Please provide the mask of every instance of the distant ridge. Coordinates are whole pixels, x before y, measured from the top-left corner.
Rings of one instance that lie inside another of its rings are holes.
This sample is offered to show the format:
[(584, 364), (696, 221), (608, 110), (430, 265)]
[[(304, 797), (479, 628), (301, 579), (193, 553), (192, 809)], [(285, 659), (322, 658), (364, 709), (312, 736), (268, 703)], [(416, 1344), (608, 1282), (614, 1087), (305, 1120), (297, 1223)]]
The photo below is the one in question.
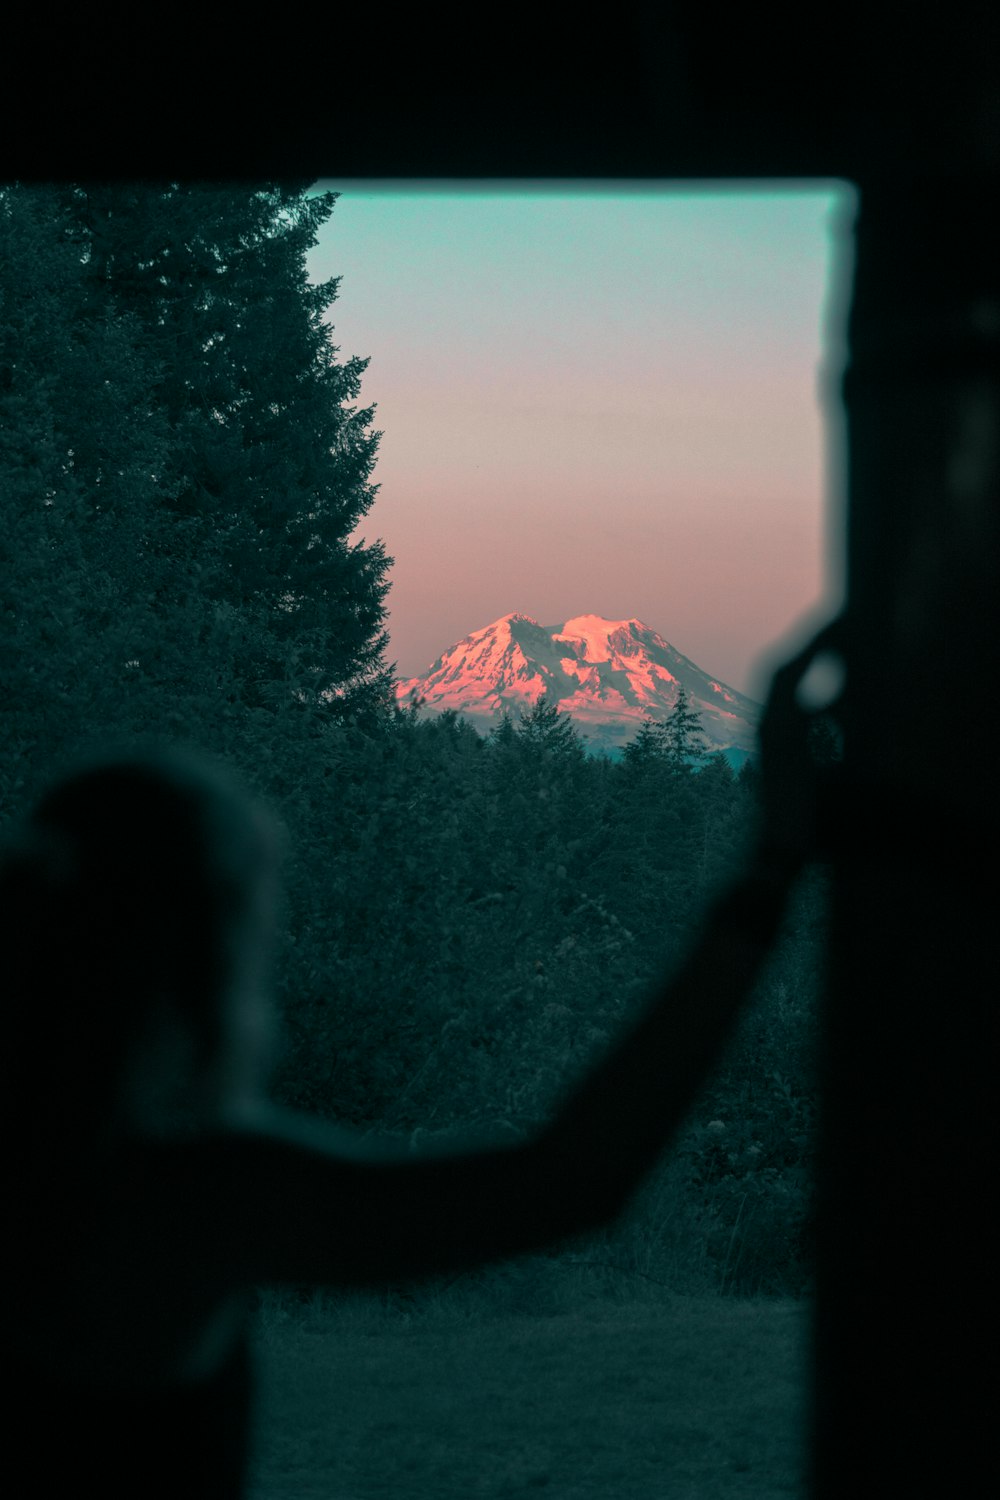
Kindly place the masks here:
[(404, 704), (414, 693), (424, 700), (424, 712), (435, 713), (452, 708), (486, 733), (506, 709), (514, 716), (530, 707), (541, 693), (571, 718), (592, 749), (618, 753), (635, 735), (644, 718), (663, 719), (671, 712), (681, 688), (700, 717), (712, 750), (722, 751), (737, 764), (754, 751), (759, 705), (701, 670), (653, 629), (637, 619), (609, 620), (597, 615), (582, 615), (553, 626), (543, 626), (525, 614), (511, 613), (474, 632), (445, 651), (424, 673), (398, 682), (397, 697)]

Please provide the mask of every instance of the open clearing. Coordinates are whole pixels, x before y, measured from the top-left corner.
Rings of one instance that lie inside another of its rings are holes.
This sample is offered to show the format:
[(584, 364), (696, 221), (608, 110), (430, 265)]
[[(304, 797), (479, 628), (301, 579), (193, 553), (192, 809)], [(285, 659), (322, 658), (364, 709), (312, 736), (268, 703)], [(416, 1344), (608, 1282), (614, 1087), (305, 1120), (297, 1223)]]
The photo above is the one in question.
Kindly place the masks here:
[(748, 1500), (802, 1495), (807, 1302), (676, 1298), (666, 1303), (596, 1304), (554, 1316), (449, 1317), (433, 1314), (376, 1318), (345, 1309), (266, 1319), (260, 1337), (260, 1415), (250, 1500), (457, 1500), (551, 1496), (553, 1500)]

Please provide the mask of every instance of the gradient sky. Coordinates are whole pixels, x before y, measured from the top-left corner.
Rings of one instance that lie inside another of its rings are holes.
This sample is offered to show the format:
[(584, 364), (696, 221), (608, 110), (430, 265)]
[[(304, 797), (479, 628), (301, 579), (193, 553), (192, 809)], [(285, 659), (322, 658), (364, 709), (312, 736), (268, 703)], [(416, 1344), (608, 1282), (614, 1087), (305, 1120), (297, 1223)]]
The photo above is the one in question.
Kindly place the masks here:
[(361, 392), (383, 434), (374, 479), (382, 488), (358, 535), (382, 538), (395, 562), (389, 599), (390, 656), (402, 677), (417, 673), (468, 632), (516, 609), (548, 625), (585, 613), (644, 620), (705, 670), (743, 692), (760, 695), (760, 655), (812, 611), (830, 607), (840, 593), (840, 488), (840, 417), (825, 390), (841, 367), (854, 195), (844, 184), (641, 187), (471, 186), (327, 182), (342, 194), (308, 263), (312, 279), (343, 278), (329, 317), (341, 355), (371, 356)]

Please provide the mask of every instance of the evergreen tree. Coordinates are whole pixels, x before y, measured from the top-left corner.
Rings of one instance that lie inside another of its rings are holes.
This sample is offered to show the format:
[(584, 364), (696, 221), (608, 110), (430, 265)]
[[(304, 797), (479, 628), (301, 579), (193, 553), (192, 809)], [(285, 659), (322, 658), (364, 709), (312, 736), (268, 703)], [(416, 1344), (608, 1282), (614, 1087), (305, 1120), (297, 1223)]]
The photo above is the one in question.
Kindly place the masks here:
[(664, 756), (663, 725), (647, 717), (643, 721), (635, 737), (624, 747), (623, 758), (626, 765), (636, 769), (653, 762), (662, 760)]
[(364, 360), (338, 361), (323, 320), (337, 285), (309, 286), (304, 258), (335, 197), (310, 198), (302, 188), (211, 187), (169, 184), (94, 188), (15, 186), (0, 191), (0, 489), (4, 510), (4, 623), (9, 661), (1, 791), (16, 792), (27, 762), (44, 767), (88, 737), (151, 732), (189, 739), (233, 756), (255, 771), (282, 760), (278, 795), (304, 779), (297, 737), (347, 714), (386, 715), (392, 696), (383, 625), (389, 561), (380, 545), (351, 540), (376, 491), (368, 481), (378, 441), (369, 410), (355, 406)]
[(549, 703), (545, 693), (539, 695), (529, 712), (522, 715), (517, 731), (518, 740), (526, 747), (547, 754), (582, 760), (584, 753), (580, 738), (569, 715), (559, 711), (555, 705)]
[(698, 713), (690, 706), (685, 690), (681, 687), (675, 704), (663, 726), (662, 740), (664, 757), (674, 770), (684, 770), (707, 753), (708, 743)]
[[(349, 541), (376, 495), (369, 481), (380, 434), (371, 431), (372, 409), (355, 406), (367, 359), (339, 361), (323, 317), (337, 297), (337, 279), (312, 287), (306, 278), (305, 257), (335, 206), (336, 193), (310, 197), (303, 186), (223, 187), (168, 184), (162, 187), (88, 189), (79, 196), (79, 212), (92, 275), (107, 302), (137, 318), (145, 345), (162, 370), (155, 397), (169, 424), (176, 493), (171, 503), (178, 521), (209, 518), (214, 542), (209, 567), (200, 556), (199, 589), (234, 608), (266, 611), (269, 630), (281, 642), (295, 642), (295, 692), (313, 702), (339, 699), (346, 711), (386, 702), (392, 673), (383, 663), (387, 559), (381, 544)], [(272, 660), (255, 659), (248, 674), (247, 701), (262, 702), (270, 680), (288, 683), (289, 654), (279, 649)], [(189, 546), (203, 544), (198, 528), (189, 532)]]
[[(0, 780), (4, 817), (34, 769), (44, 767), (88, 730), (129, 728), (137, 686), (136, 653), (140, 642), (150, 642), (145, 670), (159, 674), (170, 640), (150, 641), (151, 600), (168, 592), (166, 577), (151, 557), (171, 494), (168, 427), (152, 396), (157, 371), (133, 319), (95, 297), (81, 245), (72, 189), (6, 188), (0, 195), (0, 560), (4, 581), (2, 750)], [(161, 727), (168, 727), (173, 703), (161, 693)], [(194, 580), (174, 577), (183, 600)]]
[(509, 711), (505, 705), (498, 720), (489, 731), (488, 742), (492, 748), (507, 749), (516, 742), (516, 730)]

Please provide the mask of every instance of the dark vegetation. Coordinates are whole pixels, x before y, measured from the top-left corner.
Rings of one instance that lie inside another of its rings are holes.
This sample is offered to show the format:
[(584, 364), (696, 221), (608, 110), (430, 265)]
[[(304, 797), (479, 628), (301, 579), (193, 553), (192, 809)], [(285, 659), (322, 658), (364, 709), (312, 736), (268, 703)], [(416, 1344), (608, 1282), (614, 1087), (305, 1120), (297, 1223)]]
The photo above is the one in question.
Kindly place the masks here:
[[(219, 754), (282, 815), (288, 830), (287, 891), (275, 977), (287, 1035), (274, 1086), (286, 1102), (413, 1141), (469, 1122), (517, 1133), (531, 1129), (681, 953), (708, 897), (737, 867), (756, 814), (753, 768), (736, 778), (720, 757), (694, 765), (698, 726), (686, 705), (666, 726), (646, 728), (620, 764), (586, 756), (569, 722), (543, 703), (484, 740), (454, 715), (427, 719), (394, 708), (383, 625), (389, 561), (381, 544), (356, 538), (374, 496), (372, 411), (357, 404), (365, 360), (338, 360), (323, 318), (337, 285), (309, 286), (303, 258), (335, 201), (295, 187), (162, 186), (13, 187), (0, 191), (0, 461), (3, 664), (0, 728), (0, 821), (9, 822), (68, 760), (94, 744), (167, 737)], [(809, 1283), (814, 1024), (823, 890), (817, 874), (797, 892), (780, 946), (726, 1058), (675, 1151), (622, 1225), (571, 1252), (597, 1273), (740, 1292), (799, 1292)]]
[[(566, 1084), (596, 1057), (684, 951), (707, 900), (737, 868), (757, 813), (753, 769), (735, 777), (721, 756), (698, 768), (675, 760), (653, 740), (619, 764), (585, 756), (568, 720), (541, 702), (520, 725), (506, 723), (485, 740), (459, 718), (401, 716), (378, 734), (345, 727), (317, 782), (322, 814), (296, 835), (286, 954), (280, 970), (289, 1043), (278, 1082), (286, 1099), (372, 1130), (394, 1130), (414, 1140), (470, 1122), (524, 1133), (547, 1116)], [(813, 1058), (823, 877), (813, 876), (795, 897), (781, 943), (725, 1059), (676, 1150), (625, 1225), (585, 1248), (587, 1257), (626, 1274), (675, 1279), (679, 1259), (698, 1281), (740, 1291), (801, 1291), (808, 1280), (812, 1134), (815, 1109)]]

